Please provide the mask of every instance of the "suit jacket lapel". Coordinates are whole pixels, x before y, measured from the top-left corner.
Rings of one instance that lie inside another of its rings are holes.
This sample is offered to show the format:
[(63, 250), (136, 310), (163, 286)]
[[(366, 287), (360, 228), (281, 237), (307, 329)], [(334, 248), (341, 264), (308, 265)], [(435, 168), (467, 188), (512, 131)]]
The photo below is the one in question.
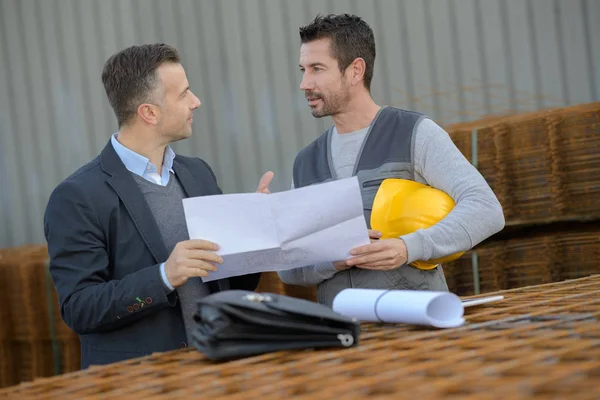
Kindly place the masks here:
[(101, 153), (101, 165), (104, 171), (110, 175), (110, 178), (106, 181), (115, 191), (123, 203), (147, 247), (158, 263), (167, 261), (169, 255), (152, 212), (137, 184), (129, 171), (128, 171), (109, 142)]
[[(169, 254), (164, 243), (157, 224), (147, 203), (140, 190), (137, 189), (137, 184), (120, 159), (109, 141), (100, 155), (101, 168), (110, 176), (107, 181), (120, 198), (150, 252), (158, 262), (165, 262), (168, 258)], [(179, 181), (188, 197), (195, 197), (213, 193), (206, 193), (204, 189), (186, 168), (175, 157), (173, 165), (175, 176)], [(211, 291), (228, 290), (230, 286), (228, 278), (208, 283)]]
[(196, 197), (201, 196), (206, 194), (201, 186), (197, 181), (192, 175), (187, 168), (184, 167), (181, 162), (178, 161), (177, 156), (173, 162), (173, 168), (176, 177), (183, 188), (188, 197)]
[[(218, 193), (212, 193), (207, 190), (211, 185), (205, 185), (205, 187), (197, 181), (187, 168), (185, 168), (175, 157), (173, 165), (173, 170), (175, 171), (175, 175), (184, 189), (188, 197), (196, 197), (204, 195), (209, 195), (220, 194)], [(212, 281), (208, 283), (209, 288), (212, 293), (220, 291), (229, 290), (230, 288), (230, 283), (228, 278)]]

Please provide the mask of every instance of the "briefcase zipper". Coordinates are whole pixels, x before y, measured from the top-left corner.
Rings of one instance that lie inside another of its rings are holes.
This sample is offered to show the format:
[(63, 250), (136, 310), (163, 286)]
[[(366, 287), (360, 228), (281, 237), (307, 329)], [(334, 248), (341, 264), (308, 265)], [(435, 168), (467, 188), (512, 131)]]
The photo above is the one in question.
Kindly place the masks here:
[(252, 293), (241, 297), (245, 300), (262, 303), (263, 302), (271, 302), (272, 300), (271, 296), (258, 293)]
[(338, 334), (337, 337), (341, 342), (342, 346), (347, 347), (349, 347), (353, 345), (354, 343), (354, 338), (352, 335), (348, 334)]

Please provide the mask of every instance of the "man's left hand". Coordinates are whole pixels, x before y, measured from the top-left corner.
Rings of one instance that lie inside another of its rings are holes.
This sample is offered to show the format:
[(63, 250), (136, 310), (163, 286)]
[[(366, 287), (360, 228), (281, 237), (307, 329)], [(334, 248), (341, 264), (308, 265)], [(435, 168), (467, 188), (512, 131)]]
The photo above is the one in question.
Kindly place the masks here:
[(262, 177), (259, 182), (259, 184), (256, 193), (271, 194), (269, 187), (272, 180), (275, 174), (271, 171), (267, 171)]
[(379, 240), (366, 245), (355, 248), (350, 253), (353, 257), (346, 261), (347, 265), (366, 269), (379, 270), (389, 270), (397, 268), (405, 264), (407, 260), (407, 250), (404, 241), (400, 239), (392, 238), (390, 239)]

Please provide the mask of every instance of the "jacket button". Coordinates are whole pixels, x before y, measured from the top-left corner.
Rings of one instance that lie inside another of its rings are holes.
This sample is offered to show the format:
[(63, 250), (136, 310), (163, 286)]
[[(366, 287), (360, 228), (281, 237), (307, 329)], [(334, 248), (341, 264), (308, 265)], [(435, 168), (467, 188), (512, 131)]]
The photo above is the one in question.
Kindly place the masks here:
[(181, 348), (186, 348), (187, 347), (187, 343), (185, 342), (181, 342)]

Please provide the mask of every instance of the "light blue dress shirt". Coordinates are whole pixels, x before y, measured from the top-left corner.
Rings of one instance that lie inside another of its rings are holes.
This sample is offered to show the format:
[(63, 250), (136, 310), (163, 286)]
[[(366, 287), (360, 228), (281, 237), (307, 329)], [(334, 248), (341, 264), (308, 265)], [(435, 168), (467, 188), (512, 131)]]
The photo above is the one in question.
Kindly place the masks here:
[[(129, 149), (121, 144), (117, 139), (118, 132), (112, 135), (111, 139), (111, 143), (115, 151), (127, 169), (133, 173), (149, 181), (162, 186), (166, 186), (170, 178), (170, 173), (174, 173), (172, 168), (174, 159), (176, 155), (172, 149), (167, 145), (163, 160), (161, 175), (159, 175), (155, 166), (145, 157)], [(160, 266), (160, 272), (164, 285), (172, 292), (174, 288), (169, 281), (166, 275), (164, 261)]]

